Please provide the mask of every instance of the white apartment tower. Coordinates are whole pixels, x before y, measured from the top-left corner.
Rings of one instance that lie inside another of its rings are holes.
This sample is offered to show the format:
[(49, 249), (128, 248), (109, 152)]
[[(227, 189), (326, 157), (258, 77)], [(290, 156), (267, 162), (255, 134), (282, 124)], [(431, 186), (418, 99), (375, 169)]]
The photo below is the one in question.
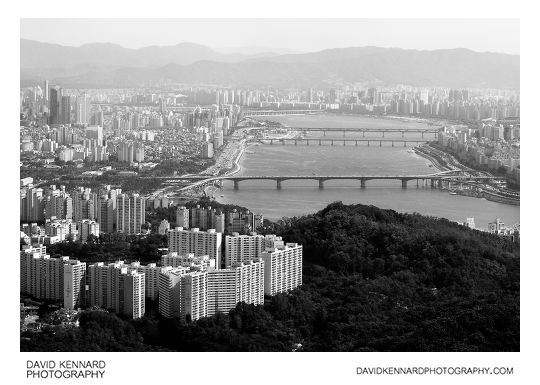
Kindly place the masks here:
[(264, 281), (264, 290), (265, 294), (270, 295), (286, 292), (295, 288), (302, 284), (302, 246), (295, 243), (287, 243), (284, 248), (271, 250), (269, 249), (261, 254), (265, 264)]
[(64, 294), (64, 308), (68, 310), (73, 310), (79, 307), (83, 304), (83, 296), (85, 284), (86, 263), (72, 260), (68, 260), (64, 265), (64, 280), (63, 284)]
[(88, 284), (89, 288), (88, 299), (88, 306), (98, 306), (114, 310), (115, 312), (127, 315), (135, 319), (143, 316), (145, 311), (145, 273), (137, 271), (136, 267), (125, 265), (123, 261), (118, 262), (105, 265), (101, 262), (88, 266)]
[(171, 318), (185, 318), (194, 321), (202, 317), (206, 317), (208, 312), (207, 305), (207, 295), (208, 275), (207, 271), (190, 272), (188, 268), (179, 267), (173, 268), (169, 266), (161, 269), (160, 273), (159, 290), (159, 311), (164, 317)]
[(256, 233), (252, 233), (249, 235), (241, 235), (235, 232), (230, 235), (225, 236), (225, 266), (229, 267), (237, 263), (247, 262), (253, 259), (259, 258), (261, 253), (265, 248), (265, 237), (261, 235), (257, 235)]
[(235, 307), (237, 303), (242, 302), (249, 304), (259, 305), (264, 303), (264, 262), (261, 258), (244, 263), (240, 263), (226, 269), (214, 270), (208, 272), (208, 317), (220, 312), (226, 313)]
[(211, 270), (216, 268), (216, 263), (215, 259), (211, 259), (208, 255), (195, 256), (195, 254), (191, 253), (183, 254), (179, 254), (175, 252), (172, 252), (161, 256), (161, 266), (181, 267), (185, 267), (194, 268), (200, 270)]
[(208, 255), (210, 259), (216, 259), (216, 268), (221, 268), (221, 253), (222, 233), (216, 232), (214, 228), (203, 232), (196, 228), (189, 230), (185, 230), (181, 227), (176, 227), (175, 229), (168, 232), (168, 240), (169, 252), (175, 252), (179, 254), (193, 253), (196, 256)]
[(159, 276), (161, 268), (154, 263), (149, 264), (145, 265), (141, 265), (140, 262), (134, 262), (130, 264), (130, 267), (134, 269), (140, 273), (144, 273), (145, 277), (145, 297), (154, 300), (158, 299), (159, 289)]

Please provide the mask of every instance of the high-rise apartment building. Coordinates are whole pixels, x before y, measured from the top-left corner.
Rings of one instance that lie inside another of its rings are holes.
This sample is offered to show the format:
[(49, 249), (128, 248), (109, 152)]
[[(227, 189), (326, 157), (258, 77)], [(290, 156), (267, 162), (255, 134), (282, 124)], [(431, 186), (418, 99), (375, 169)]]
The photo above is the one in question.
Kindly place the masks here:
[(208, 271), (208, 316), (212, 316), (218, 312), (224, 312), (226, 313), (235, 307), (237, 303), (241, 302), (258, 305), (264, 303), (264, 262), (261, 258), (244, 263), (236, 264), (226, 269)]
[(99, 237), (100, 232), (99, 223), (93, 220), (88, 219), (84, 219), (78, 223), (79, 233), (79, 238), (81, 243), (85, 243), (91, 235), (92, 236)]
[(154, 263), (152, 263), (145, 265), (141, 265), (140, 262), (132, 262), (129, 266), (133, 269), (140, 273), (143, 273), (145, 277), (145, 297), (154, 300), (158, 299), (159, 289), (159, 275), (162, 268)]
[(99, 200), (98, 222), (101, 233), (113, 233), (114, 229), (115, 218), (114, 205), (115, 200), (111, 199), (106, 196), (102, 196)]
[(159, 278), (159, 294), (158, 298), (159, 304), (159, 313), (167, 318), (179, 318), (181, 315), (180, 309), (181, 307), (180, 303), (181, 289), (181, 277), (185, 274), (189, 272), (189, 268), (166, 266), (168, 267), (161, 268)]
[(238, 263), (247, 262), (253, 259), (258, 259), (265, 248), (265, 238), (263, 235), (259, 235), (255, 233), (251, 233), (250, 235), (241, 235), (235, 232), (230, 235), (225, 236), (225, 266), (228, 267)]
[(268, 250), (260, 254), (265, 264), (264, 283), (264, 292), (268, 295), (273, 295), (294, 289), (302, 284), (302, 246), (295, 243), (287, 243), (284, 248), (280, 249)]
[(258, 227), (262, 226), (263, 222), (263, 216), (259, 214), (252, 213), (248, 210), (244, 212), (240, 212), (235, 209), (234, 210), (226, 213), (225, 229), (226, 233), (231, 234), (234, 232), (241, 234), (248, 234), (257, 230)]
[(196, 256), (208, 255), (212, 259), (216, 259), (216, 268), (221, 268), (221, 252), (222, 234), (218, 232), (214, 229), (210, 229), (205, 232), (201, 231), (197, 228), (186, 230), (181, 227), (176, 227), (175, 229), (168, 232), (168, 238), (169, 252), (175, 252), (179, 254), (183, 254), (192, 253)]
[[(85, 264), (77, 260), (73, 260), (68, 257), (52, 258), (48, 255), (44, 255), (39, 252), (29, 252), (26, 250), (21, 253), (20, 259), (21, 265), (21, 292), (30, 294), (38, 299), (57, 301), (67, 300), (67, 306), (76, 305), (79, 303), (80, 286), (82, 277), (80, 274), (84, 275)], [(79, 285), (77, 288), (70, 287), (70, 295), (66, 297), (64, 283), (66, 269), (74, 272), (72, 283)]]
[(83, 305), (84, 301), (83, 296), (84, 296), (86, 267), (86, 263), (75, 261), (68, 261), (64, 265), (64, 280), (63, 284), (64, 294), (64, 308), (68, 310), (73, 310)]
[(164, 317), (171, 318), (184, 318), (193, 321), (208, 315), (207, 300), (208, 274), (206, 271), (196, 272), (191, 272), (186, 268), (179, 267), (175, 268), (169, 267), (164, 267), (160, 273), (159, 311)]
[[(220, 211), (218, 212), (217, 210), (210, 207), (204, 208), (198, 205), (189, 209), (189, 223), (191, 228), (198, 228), (205, 231), (209, 229), (216, 229), (217, 232), (223, 233), (225, 229), (225, 215)], [(177, 222), (177, 226), (180, 226)]]
[(212, 258), (212, 259), (207, 255), (196, 256), (192, 253), (184, 254), (179, 254), (175, 252), (171, 252), (161, 256), (161, 266), (183, 267), (187, 267), (193, 270), (212, 270), (216, 268), (216, 260)]
[(189, 211), (185, 206), (181, 206), (177, 208), (176, 213), (176, 226), (178, 227), (182, 227), (186, 229), (190, 228), (190, 218)]
[(116, 197), (116, 213), (117, 211), (116, 219), (116, 231), (129, 234), (140, 234), (142, 230), (142, 226), (145, 222), (145, 198), (141, 197), (137, 194), (128, 195), (126, 194), (122, 194)]
[(98, 306), (113, 310), (118, 313), (124, 314), (135, 319), (143, 316), (145, 312), (145, 274), (138, 271), (136, 267), (125, 265), (123, 261), (120, 261), (106, 265), (101, 262), (88, 266), (88, 276), (87, 280), (89, 288), (88, 301), (88, 306)]

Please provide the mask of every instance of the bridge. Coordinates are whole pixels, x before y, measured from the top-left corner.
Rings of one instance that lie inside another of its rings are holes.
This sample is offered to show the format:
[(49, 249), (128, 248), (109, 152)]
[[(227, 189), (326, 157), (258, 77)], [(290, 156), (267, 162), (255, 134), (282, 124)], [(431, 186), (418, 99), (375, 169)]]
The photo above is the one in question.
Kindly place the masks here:
[(244, 111), (242, 114), (243, 117), (264, 116), (274, 116), (295, 115), (318, 114), (326, 112), (323, 110), (252, 110), (248, 111)]
[(403, 129), (381, 128), (367, 128), (363, 127), (351, 128), (339, 128), (317, 127), (312, 127), (308, 128), (304, 127), (286, 127), (288, 130), (301, 132), (302, 134), (306, 134), (310, 132), (323, 132), (323, 136), (326, 136), (327, 132), (341, 132), (345, 138), (346, 133), (351, 132), (356, 132), (361, 133), (364, 138), (366, 133), (381, 133), (384, 139), (386, 133), (401, 133), (402, 138), (404, 138), (406, 133), (420, 133), (423, 139), (425, 134), (433, 134), (436, 136), (440, 129), (434, 128), (419, 128)]
[(448, 171), (434, 174), (418, 175), (332, 175), (302, 175), (280, 176), (217, 176), (213, 177), (197, 176), (165, 177), (156, 177), (168, 181), (174, 181), (183, 180), (195, 183), (185, 188), (189, 188), (226, 181), (232, 181), (234, 184), (234, 189), (238, 190), (240, 182), (254, 180), (272, 180), (276, 182), (277, 189), (282, 189), (282, 182), (290, 180), (311, 180), (318, 181), (319, 188), (323, 190), (325, 181), (334, 180), (356, 180), (360, 182), (360, 188), (366, 188), (366, 182), (372, 180), (394, 180), (401, 181), (401, 188), (406, 189), (409, 181), (416, 181), (417, 186), (429, 186), (432, 188), (444, 188), (451, 189), (456, 185), (465, 184), (469, 185), (501, 179), (493, 176), (470, 176), (458, 171)]
[(309, 146), (311, 142), (317, 144), (320, 146), (325, 143), (329, 143), (333, 147), (335, 142), (341, 144), (344, 146), (348, 143), (354, 143), (356, 147), (360, 143), (367, 143), (368, 148), (373, 142), (378, 143), (381, 148), (383, 143), (391, 143), (391, 146), (394, 147), (396, 143), (403, 143), (403, 147), (407, 147), (407, 143), (411, 143), (420, 144), (426, 142), (423, 140), (389, 139), (353, 139), (331, 138), (283, 138), (279, 139), (263, 139), (258, 141), (264, 143), (268, 143), (271, 145), (273, 145), (275, 141), (284, 145), (287, 143), (294, 143), (295, 146), (299, 143), (305, 142)]

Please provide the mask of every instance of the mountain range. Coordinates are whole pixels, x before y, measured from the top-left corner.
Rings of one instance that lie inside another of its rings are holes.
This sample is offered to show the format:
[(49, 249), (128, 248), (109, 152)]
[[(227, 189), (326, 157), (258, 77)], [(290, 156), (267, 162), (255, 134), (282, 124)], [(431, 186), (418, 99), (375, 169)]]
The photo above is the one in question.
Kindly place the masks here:
[(151, 46), (138, 49), (131, 49), (108, 43), (87, 44), (79, 47), (70, 47), (21, 39), (21, 85), (28, 85), (46, 79), (61, 86), (83, 88), (101, 87), (105, 88), (146, 86), (158, 84), (176, 83), (241, 87), (333, 87), (356, 84), (386, 86), (401, 84), (416, 86), (433, 86), (463, 88), (484, 88), (519, 89), (520, 69), (520, 56), (486, 52), (481, 53), (466, 49), (424, 50), (410, 50), (395, 48), (361, 47), (339, 48), (307, 53), (281, 54), (274, 52), (265, 52), (254, 54), (236, 53), (222, 53), (202, 45), (191, 43), (183, 43), (173, 46)]

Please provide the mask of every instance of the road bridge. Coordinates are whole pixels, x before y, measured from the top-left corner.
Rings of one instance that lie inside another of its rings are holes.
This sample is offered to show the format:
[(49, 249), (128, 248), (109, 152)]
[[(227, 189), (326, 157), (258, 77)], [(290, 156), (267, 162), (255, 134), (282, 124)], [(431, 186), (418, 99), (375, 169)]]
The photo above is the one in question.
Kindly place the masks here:
[(400, 181), (403, 189), (407, 188), (408, 182), (415, 181), (417, 186), (429, 186), (432, 188), (444, 188), (451, 189), (455, 186), (464, 185), (475, 185), (501, 179), (493, 176), (472, 176), (461, 173), (457, 171), (450, 171), (441, 173), (422, 175), (294, 175), (286, 176), (282, 175), (274, 176), (221, 176), (209, 177), (201, 176), (179, 177), (156, 177), (160, 179), (166, 179), (166, 182), (184, 181), (194, 183), (186, 188), (217, 183), (221, 183), (224, 181), (233, 181), (235, 189), (239, 189), (240, 182), (254, 180), (272, 180), (276, 182), (277, 189), (281, 189), (283, 181), (294, 180), (312, 180), (317, 181), (320, 189), (324, 189), (324, 182), (332, 180), (356, 180), (360, 182), (360, 188), (366, 188), (366, 182), (373, 180), (393, 180)]
[(260, 140), (260, 142), (272, 145), (276, 142), (284, 145), (287, 143), (294, 143), (294, 145), (298, 145), (298, 143), (306, 143), (308, 146), (312, 143), (320, 146), (325, 144), (329, 144), (333, 147), (335, 143), (345, 145), (348, 143), (353, 143), (356, 147), (360, 143), (367, 143), (368, 148), (373, 143), (378, 144), (381, 148), (383, 143), (390, 143), (393, 148), (397, 142), (399, 144), (403, 143), (403, 147), (406, 147), (408, 143), (420, 144), (425, 142), (425, 140), (415, 139), (417, 140), (409, 139), (353, 139), (331, 138), (281, 138), (279, 139), (266, 139)]

